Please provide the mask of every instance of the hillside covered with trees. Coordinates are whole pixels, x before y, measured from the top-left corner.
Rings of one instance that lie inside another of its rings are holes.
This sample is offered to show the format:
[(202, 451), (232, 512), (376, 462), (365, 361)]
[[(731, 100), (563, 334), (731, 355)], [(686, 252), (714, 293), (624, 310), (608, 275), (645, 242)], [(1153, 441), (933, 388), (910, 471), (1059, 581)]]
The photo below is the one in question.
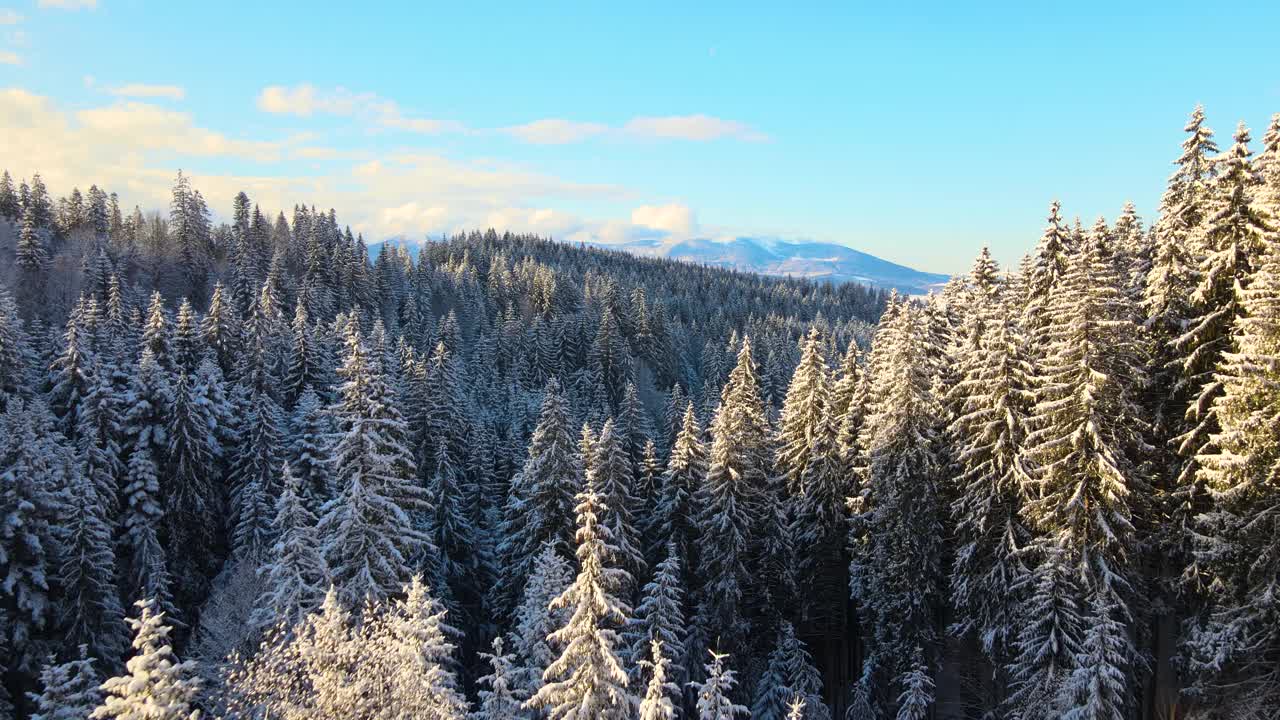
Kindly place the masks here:
[(365, 244), (331, 210), (259, 208), (242, 192), (221, 224), (181, 172), (166, 212), (131, 211), (97, 185), (54, 200), (36, 172), (0, 184), (0, 718), (335, 718), (725, 720), (1272, 718), (1280, 695), (1280, 114), (1256, 146), (1242, 125), (1222, 150), (1197, 107), (1156, 217), (1145, 223), (1128, 203), (1113, 221), (1068, 222), (1054, 201), (1042, 236), (1018, 268), (999, 268), (986, 250), (939, 294), (910, 299), (863, 287), (763, 277), (487, 230), (428, 242), (416, 256), (392, 245), (371, 261)]

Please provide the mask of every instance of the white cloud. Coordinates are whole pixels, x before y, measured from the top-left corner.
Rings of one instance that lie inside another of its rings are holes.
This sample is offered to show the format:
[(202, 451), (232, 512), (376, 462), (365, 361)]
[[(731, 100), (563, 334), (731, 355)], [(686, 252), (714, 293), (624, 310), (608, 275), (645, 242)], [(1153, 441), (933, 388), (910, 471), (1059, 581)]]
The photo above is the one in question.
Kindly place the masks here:
[(396, 103), (369, 92), (356, 93), (342, 87), (319, 89), (309, 83), (293, 86), (267, 86), (258, 95), (257, 106), (263, 111), (275, 114), (286, 114), (307, 117), (318, 114), (327, 114), (339, 116), (365, 116), (378, 126), (424, 134), (438, 134), (448, 132), (466, 132), (465, 125), (452, 121), (406, 116)]
[(96, 9), (98, 2), (97, 0), (38, 0), (38, 6), (42, 8), (52, 8), (72, 10), (87, 9)]
[(701, 114), (684, 116), (637, 117), (627, 123), (622, 130), (630, 134), (644, 137), (698, 141), (707, 141), (727, 138), (759, 143), (768, 139), (766, 135), (744, 124)]
[(22, 58), (15, 52), (4, 50), (0, 50), (0, 64), (18, 66), (23, 64)]
[(579, 122), (556, 118), (548, 118), (521, 125), (504, 128), (500, 131), (532, 144), (565, 144), (580, 141), (606, 132), (610, 129), (601, 123)]
[(635, 225), (663, 231), (677, 235), (686, 236), (694, 232), (697, 226), (693, 210), (686, 205), (677, 203), (662, 205), (646, 205), (635, 208), (631, 214), (631, 222)]
[(156, 85), (132, 83), (112, 88), (108, 91), (113, 95), (122, 97), (145, 98), (166, 98), (176, 100), (182, 100), (185, 96), (185, 91), (183, 87), (172, 85)]
[(23, 19), (22, 15), (11, 9), (0, 9), (0, 25), (15, 25), (21, 23)]

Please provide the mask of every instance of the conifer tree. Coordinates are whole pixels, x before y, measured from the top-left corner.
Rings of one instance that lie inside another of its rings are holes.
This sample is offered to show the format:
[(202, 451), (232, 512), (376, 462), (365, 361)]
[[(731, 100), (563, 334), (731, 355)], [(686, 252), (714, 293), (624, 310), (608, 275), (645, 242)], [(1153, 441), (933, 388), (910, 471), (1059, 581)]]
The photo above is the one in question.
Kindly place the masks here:
[(201, 343), (207, 351), (212, 353), (224, 376), (232, 372), (238, 362), (240, 347), (240, 334), (234, 309), (226, 297), (221, 282), (215, 284), (207, 312), (201, 322)]
[(317, 518), (303, 501), (299, 481), (286, 462), (282, 470), (281, 495), (277, 501), (272, 530), (275, 541), (258, 573), (264, 579), (263, 592), (252, 619), (255, 627), (264, 628), (279, 623), (291, 628), (322, 603), (328, 578), (328, 571), (320, 551), (321, 542), (316, 533)]
[(1030, 476), (1022, 450), (1026, 437), (1028, 417), (1033, 401), (1031, 365), (1007, 290), (998, 285), (994, 264), (984, 250), (971, 273), (971, 318), (965, 334), (973, 339), (968, 350), (958, 357), (958, 381), (948, 394), (957, 414), (950, 427), (960, 470), (960, 491), (950, 508), (960, 545), (952, 566), (951, 598), (958, 615), (951, 631), (960, 636), (972, 634), (989, 657), (1001, 663), (1017, 628), (1017, 598), (1010, 589), (1020, 586), (1028, 571), (1022, 552), (1031, 538), (1021, 516), (1022, 499), (1029, 488)]
[(164, 538), (173, 555), (171, 563), (181, 598), (185, 601), (204, 596), (204, 580), (217, 568), (209, 561), (210, 549), (217, 546), (223, 517), (217, 462), (222, 450), (215, 432), (218, 420), (209, 396), (209, 387), (198, 378), (190, 378), (186, 370), (179, 370), (173, 389), (173, 402), (167, 429), (166, 478), (162, 490), (164, 510)]
[(200, 687), (194, 661), (179, 662), (173, 653), (169, 638), (171, 627), (165, 623), (165, 614), (158, 610), (155, 601), (141, 600), (137, 604), (140, 609), (140, 618), (128, 620), (135, 633), (133, 641), (134, 656), (127, 662), (126, 675), (111, 678), (101, 686), (107, 697), (91, 714), (93, 719), (114, 718), (129, 720), (144, 718), (159, 720), (197, 720), (200, 715), (195, 706)]
[(325, 539), (324, 554), (333, 579), (346, 602), (355, 604), (367, 597), (382, 598), (397, 592), (409, 577), (409, 564), (419, 552), (435, 552), (423, 535), (413, 528), (412, 515), (424, 511), (424, 497), (410, 482), (411, 463), (405, 441), (406, 425), (393, 404), (377, 358), (370, 355), (354, 322), (347, 325), (346, 356), (341, 372), (340, 400), (333, 408), (338, 425), (338, 435), (332, 447), (331, 464), (337, 486), (341, 488), (339, 496), (327, 504), (319, 524), (319, 535)]
[(328, 442), (332, 431), (332, 423), (315, 390), (308, 386), (297, 400), (291, 424), (292, 441), (289, 450), (291, 470), (299, 482), (299, 492), (306, 506), (316, 514), (335, 494), (329, 458)]
[(898, 683), (903, 689), (898, 698), (898, 709), (895, 720), (926, 720), (934, 699), (934, 682), (927, 667), (921, 659), (922, 652), (917, 647), (915, 661), (908, 671), (901, 677)]
[(524, 697), (532, 696), (542, 685), (543, 674), (556, 657), (547, 641), (548, 636), (566, 623), (568, 618), (566, 609), (552, 606), (552, 602), (566, 591), (574, 577), (568, 562), (558, 554), (556, 546), (549, 541), (538, 556), (532, 573), (525, 584), (523, 597), (516, 611), (511, 635), (513, 650), (520, 664), (516, 679), (516, 685)]
[(697, 692), (696, 709), (700, 720), (733, 720), (738, 717), (750, 717), (750, 711), (744, 706), (734, 703), (729, 697), (737, 683), (735, 672), (724, 665), (728, 655), (711, 651), (712, 660), (706, 666), (706, 681), (699, 683), (691, 683)]
[(1206, 487), (1213, 504), (1195, 519), (1195, 561), (1208, 582), (1208, 616), (1196, 624), (1188, 638), (1190, 655), (1198, 675), (1195, 685), (1207, 703), (1242, 703), (1249, 697), (1262, 709), (1278, 696), (1269, 659), (1280, 647), (1280, 635), (1270, 617), (1268, 599), (1278, 576), (1277, 534), (1280, 518), (1276, 501), (1280, 494), (1269, 479), (1280, 456), (1280, 433), (1270, 418), (1280, 397), (1280, 252), (1272, 239), (1248, 288), (1243, 291), (1243, 313), (1233, 324), (1231, 348), (1216, 373), (1214, 381), (1222, 387), (1212, 411), (1220, 426), (1198, 457), (1197, 480)]
[(385, 635), (378, 650), (376, 668), (391, 687), (385, 710), (393, 712), (399, 716), (438, 718), (442, 720), (464, 720), (467, 716), (467, 702), (459, 690), (452, 667), (454, 646), (447, 637), (458, 632), (446, 624), (446, 611), (442, 604), (430, 594), (420, 575), (415, 575), (403, 589), (403, 598), (395, 602), (385, 618)]
[(559, 383), (553, 379), (546, 388), (540, 419), (529, 442), (527, 459), (520, 473), (512, 479), (503, 543), (500, 549), (504, 557), (509, 586), (515, 591), (522, 587), (545, 543), (552, 542), (558, 552), (568, 555), (573, 547), (573, 498), (582, 481), (582, 462), (575, 455), (564, 398), (560, 392)]
[(61, 590), (58, 615), (59, 625), (63, 630), (62, 642), (80, 646), (90, 657), (112, 662), (123, 655), (128, 644), (116, 578), (116, 557), (108, 511), (115, 508), (101, 501), (94, 481), (80, 473), (75, 473), (66, 501), (60, 529), (61, 561), (56, 582)]
[(524, 720), (526, 714), (522, 707), (523, 699), (515, 683), (515, 657), (511, 654), (503, 654), (504, 644), (501, 637), (495, 637), (492, 644), (493, 653), (480, 653), (481, 659), (487, 662), (491, 668), (490, 673), (479, 678), (479, 708), (470, 715), (471, 720)]
[(668, 543), (665, 558), (656, 568), (652, 579), (642, 588), (640, 601), (624, 630), (623, 643), (628, 649), (626, 656), (631, 668), (632, 685), (637, 688), (647, 683), (649, 678), (641, 673), (641, 664), (650, 653), (652, 641), (660, 641), (666, 649), (667, 676), (678, 684), (685, 676), (683, 652), (687, 635), (684, 608), (684, 593), (680, 563), (674, 543)]
[(641, 674), (648, 676), (645, 694), (640, 703), (638, 711), (640, 720), (676, 720), (677, 710), (682, 699), (678, 684), (668, 679), (670, 661), (664, 654), (663, 641), (654, 638), (650, 643), (646, 659), (639, 660)]
[(610, 564), (617, 551), (612, 545), (611, 531), (600, 517), (609, 510), (589, 476), (585, 489), (577, 495), (577, 531), (579, 572), (573, 584), (551, 603), (552, 608), (567, 608), (572, 613), (566, 624), (547, 637), (550, 642), (561, 648), (561, 654), (544, 672), (544, 685), (525, 703), (528, 708), (546, 708), (552, 720), (622, 719), (630, 717), (635, 700), (628, 691), (628, 677), (617, 655), (618, 638), (616, 629), (625, 622), (630, 610), (615, 594), (627, 579), (625, 571)]
[(631, 462), (626, 452), (624, 441), (613, 420), (608, 419), (591, 449), (586, 465), (586, 474), (599, 490), (604, 509), (601, 519), (602, 524), (609, 528), (615, 554), (610, 561), (629, 575), (617, 592), (622, 597), (630, 597), (636, 578), (640, 577), (645, 567), (640, 547), (640, 538), (632, 510), (636, 504), (632, 491), (633, 472)]
[(784, 479), (788, 493), (794, 497), (804, 494), (803, 475), (811, 461), (815, 444), (822, 442), (830, 449), (830, 438), (818, 437), (820, 433), (833, 434), (834, 428), (827, 422), (831, 391), (826, 362), (822, 354), (822, 337), (816, 328), (812, 328), (801, 344), (801, 358), (789, 385), (783, 405), (776, 443), (777, 447), (776, 472)]
[(43, 689), (39, 694), (30, 694), (36, 709), (31, 720), (85, 720), (101, 702), (100, 679), (94, 666), (94, 659), (87, 655), (85, 646), (81, 644), (79, 659), (57, 664), (52, 657), (40, 673), (40, 683)]

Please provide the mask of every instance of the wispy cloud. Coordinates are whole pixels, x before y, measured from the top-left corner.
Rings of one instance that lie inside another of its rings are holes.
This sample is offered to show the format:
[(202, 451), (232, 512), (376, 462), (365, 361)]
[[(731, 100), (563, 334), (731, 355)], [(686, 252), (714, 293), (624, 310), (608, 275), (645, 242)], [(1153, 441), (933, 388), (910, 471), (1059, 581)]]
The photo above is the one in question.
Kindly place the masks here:
[(0, 8), (0, 25), (15, 25), (21, 23), (23, 19), (22, 15), (11, 9)]
[(23, 64), (23, 60), (17, 53), (5, 50), (0, 50), (0, 64), (7, 65), (19, 66)]
[(45, 8), (53, 8), (70, 10), (89, 9), (96, 9), (98, 5), (98, 0), (38, 0), (38, 7)]
[(185, 91), (183, 87), (172, 85), (157, 85), (132, 83), (109, 89), (109, 93), (120, 97), (141, 98), (164, 98), (176, 100), (182, 100), (185, 96)]
[(367, 117), (377, 126), (424, 134), (435, 134), (467, 131), (464, 125), (453, 121), (409, 116), (404, 113), (397, 103), (370, 92), (354, 92), (345, 88), (319, 89), (309, 83), (293, 86), (268, 86), (259, 93), (257, 104), (260, 109), (271, 114), (286, 114), (304, 117), (320, 114)]
[(768, 139), (767, 135), (741, 123), (701, 114), (694, 115), (653, 117), (637, 117), (628, 122), (622, 129), (626, 133), (642, 137), (696, 141), (708, 141), (722, 139), (733, 139), (751, 142), (762, 142)]
[(558, 118), (544, 118), (522, 124), (493, 129), (475, 129), (455, 121), (415, 116), (407, 113), (395, 102), (371, 92), (357, 92), (341, 87), (324, 89), (305, 83), (293, 86), (275, 85), (266, 87), (258, 94), (257, 105), (264, 112), (307, 117), (321, 114), (349, 117), (365, 117), (375, 126), (427, 134), (459, 133), (474, 134), (499, 133), (530, 144), (557, 145), (580, 142), (600, 137), (698, 141), (711, 141), (725, 139), (752, 142), (767, 141), (767, 135), (743, 123), (702, 114), (678, 116), (638, 116), (620, 126)]
[(504, 128), (499, 131), (531, 144), (566, 144), (581, 141), (608, 132), (609, 128), (604, 124), (588, 122), (578, 122), (556, 118), (551, 118), (534, 121), (526, 124)]

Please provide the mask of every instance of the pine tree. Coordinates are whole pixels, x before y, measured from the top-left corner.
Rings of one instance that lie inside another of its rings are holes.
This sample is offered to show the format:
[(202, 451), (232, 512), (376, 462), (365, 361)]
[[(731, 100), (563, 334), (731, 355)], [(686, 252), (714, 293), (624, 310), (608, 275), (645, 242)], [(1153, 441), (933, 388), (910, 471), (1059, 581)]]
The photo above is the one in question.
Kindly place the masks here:
[(291, 628), (322, 603), (329, 572), (320, 551), (321, 542), (316, 532), (317, 518), (302, 500), (300, 482), (285, 462), (282, 473), (282, 492), (276, 503), (276, 511), (271, 530), (276, 541), (267, 555), (267, 562), (257, 570), (263, 581), (264, 590), (252, 619), (255, 627), (264, 628), (279, 623)]
[(110, 678), (101, 687), (108, 697), (91, 714), (92, 719), (117, 718), (123, 720), (198, 720), (200, 713), (194, 708), (201, 684), (195, 676), (195, 662), (178, 662), (169, 643), (170, 626), (165, 623), (165, 613), (158, 611), (155, 601), (141, 600), (137, 604), (140, 609), (140, 618), (128, 620), (135, 633), (132, 645), (135, 653), (126, 666), (127, 675)]
[(903, 674), (898, 683), (903, 689), (898, 698), (898, 709), (895, 720), (925, 720), (929, 715), (930, 708), (934, 699), (934, 682), (927, 667), (921, 659), (922, 651), (917, 647), (915, 653), (916, 658), (910, 669)]
[(102, 696), (99, 686), (100, 680), (95, 668), (93, 658), (87, 655), (85, 645), (80, 645), (80, 658), (59, 664), (51, 658), (40, 673), (41, 693), (29, 695), (37, 711), (31, 716), (33, 720), (85, 720), (101, 702)]
[(503, 653), (503, 641), (501, 637), (495, 637), (492, 644), (493, 653), (480, 653), (480, 657), (489, 664), (492, 672), (479, 678), (479, 708), (470, 715), (471, 720), (524, 720), (526, 714), (522, 707), (522, 696), (515, 683), (515, 655)]
[(628, 679), (616, 652), (618, 641), (616, 628), (626, 622), (630, 609), (614, 595), (626, 580), (625, 570), (610, 566), (609, 559), (615, 556), (610, 529), (600, 521), (608, 509), (590, 477), (585, 489), (577, 495), (577, 531), (579, 572), (573, 584), (551, 603), (552, 608), (568, 608), (572, 614), (567, 623), (548, 637), (548, 641), (561, 648), (561, 654), (544, 672), (544, 685), (525, 703), (528, 708), (545, 708), (553, 720), (586, 720), (590, 718), (628, 718), (633, 709), (634, 699), (628, 691)]
[(712, 661), (706, 665), (706, 680), (701, 683), (691, 683), (697, 691), (696, 709), (700, 720), (732, 720), (740, 716), (750, 717), (750, 711), (744, 706), (734, 703), (729, 696), (737, 682), (734, 671), (725, 667), (724, 662), (729, 655), (711, 651)]

